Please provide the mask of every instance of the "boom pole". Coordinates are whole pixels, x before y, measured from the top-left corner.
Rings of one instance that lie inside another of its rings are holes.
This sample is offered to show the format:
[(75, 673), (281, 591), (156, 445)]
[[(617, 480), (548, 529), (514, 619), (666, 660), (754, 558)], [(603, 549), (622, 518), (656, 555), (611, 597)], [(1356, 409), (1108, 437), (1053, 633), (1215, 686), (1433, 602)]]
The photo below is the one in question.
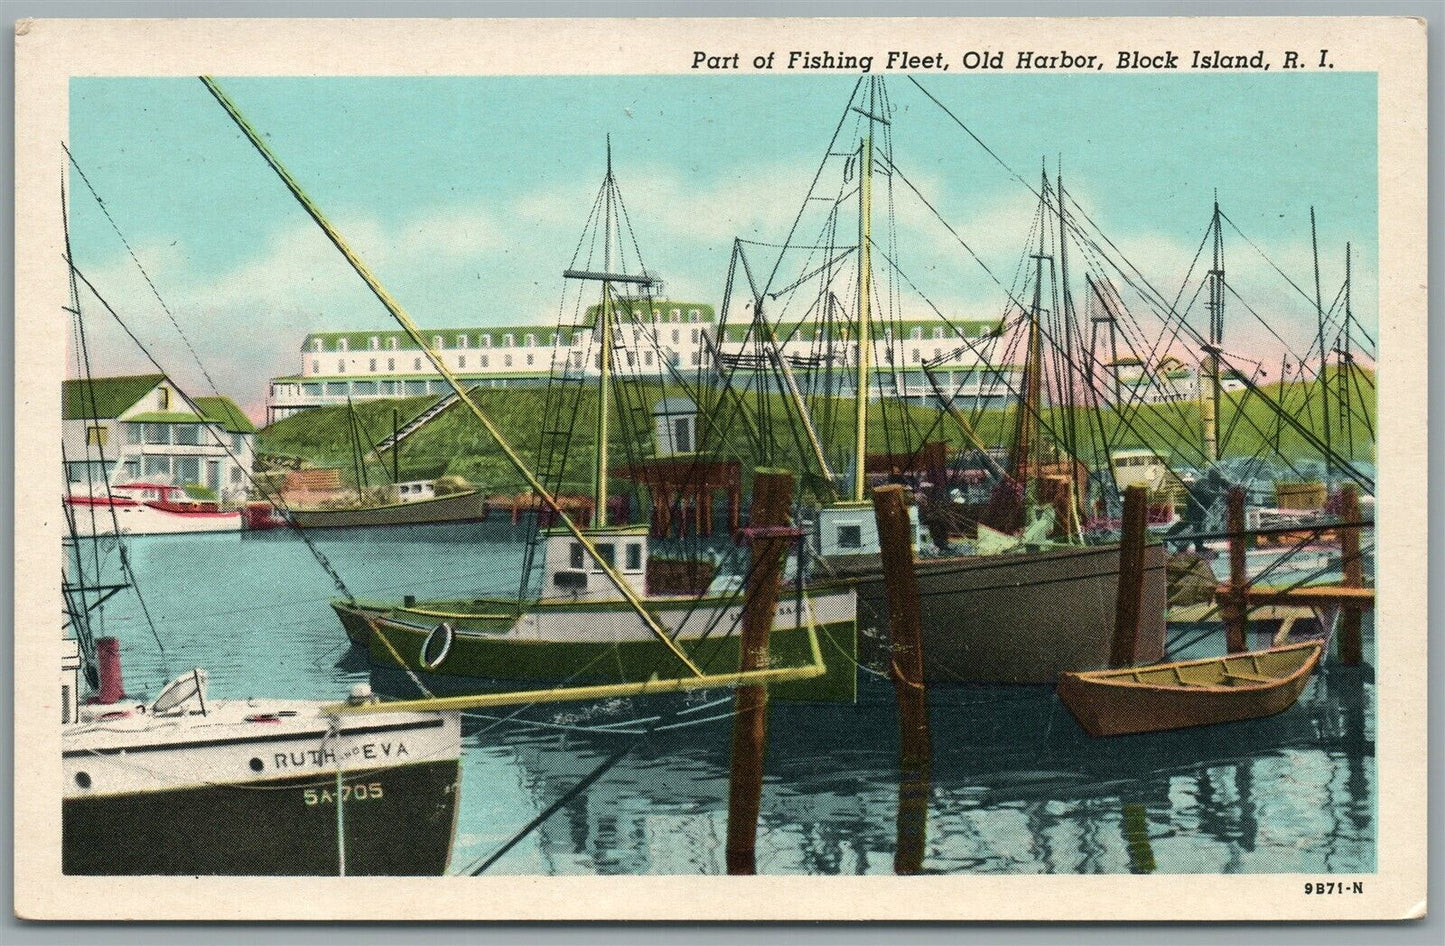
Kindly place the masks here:
[(702, 672), (645, 607), (631, 587), (601, 555), (593, 543), (528, 467), (494, 422), (475, 402), (435, 351), (428, 344), (410, 315), (380, 282), (281, 163), (265, 142), (211, 77), (201, 75), (200, 79), (246, 137), (382, 304), (397, 321), (497, 444), (511, 466), (581, 545), (650, 630), (695, 677), (702, 677)]

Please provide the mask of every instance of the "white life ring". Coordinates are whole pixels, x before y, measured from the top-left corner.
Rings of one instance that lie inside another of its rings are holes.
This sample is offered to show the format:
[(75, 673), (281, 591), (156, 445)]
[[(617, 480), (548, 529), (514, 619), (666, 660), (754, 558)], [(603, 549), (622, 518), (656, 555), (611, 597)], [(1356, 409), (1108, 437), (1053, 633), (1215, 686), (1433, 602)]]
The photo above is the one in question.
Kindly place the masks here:
[[(418, 654), (418, 661), (422, 669), (430, 671), (439, 668), (449, 655), (455, 638), (454, 630), (451, 624), (444, 621), (434, 627), (423, 641)], [(440, 633), (443, 641), (440, 651), (433, 660), (428, 660), (428, 654), (432, 649), (432, 645)]]

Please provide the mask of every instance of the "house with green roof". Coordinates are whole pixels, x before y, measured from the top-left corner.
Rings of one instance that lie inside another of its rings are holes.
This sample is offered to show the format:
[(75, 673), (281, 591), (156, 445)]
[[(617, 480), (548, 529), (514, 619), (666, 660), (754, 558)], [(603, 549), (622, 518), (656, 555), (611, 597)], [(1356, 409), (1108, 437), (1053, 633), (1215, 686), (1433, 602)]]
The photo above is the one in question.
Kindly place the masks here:
[(148, 482), (205, 489), (226, 501), (242, 501), (246, 496), (253, 459), (256, 428), (236, 403), (226, 396), (188, 398), (165, 374), (154, 374), (67, 380), (62, 383), (62, 441), (67, 487), (73, 492), (93, 492), (109, 484)]
[[(267, 402), (267, 424), (307, 409), (365, 399), (449, 394), (451, 389), (422, 349), (404, 330), (317, 331), (306, 336), (300, 348), (300, 372), (270, 379)], [(599, 367), (598, 346), (592, 337), (599, 307), (594, 304), (579, 311), (570, 326), (523, 324), (422, 329), (423, 339), (451, 373), (471, 386), (505, 387), (543, 385), (555, 374), (594, 375)], [(658, 375), (672, 368), (694, 370), (709, 363), (717, 316), (712, 305), (681, 300), (619, 298), (615, 303), (614, 363), (619, 370)]]

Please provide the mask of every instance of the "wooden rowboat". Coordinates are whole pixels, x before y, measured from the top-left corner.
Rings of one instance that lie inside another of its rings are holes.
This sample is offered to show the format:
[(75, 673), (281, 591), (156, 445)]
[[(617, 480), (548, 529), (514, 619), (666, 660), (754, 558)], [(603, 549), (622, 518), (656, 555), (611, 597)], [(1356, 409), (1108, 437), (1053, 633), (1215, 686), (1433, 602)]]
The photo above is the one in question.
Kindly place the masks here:
[(1309, 642), (1219, 657), (1113, 670), (1061, 674), (1056, 692), (1086, 731), (1096, 737), (1161, 731), (1271, 716), (1293, 706), (1322, 654), (1322, 641)]

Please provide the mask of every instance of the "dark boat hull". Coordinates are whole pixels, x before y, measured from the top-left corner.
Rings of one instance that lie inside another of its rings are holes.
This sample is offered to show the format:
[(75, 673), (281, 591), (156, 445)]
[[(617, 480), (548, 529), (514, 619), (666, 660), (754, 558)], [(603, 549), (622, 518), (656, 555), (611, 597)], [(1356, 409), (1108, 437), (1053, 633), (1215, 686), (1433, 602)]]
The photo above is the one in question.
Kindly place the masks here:
[(486, 518), (487, 512), (486, 496), (480, 492), (475, 491), (375, 507), (323, 509), (292, 509), (289, 514), (296, 525), (302, 528), (353, 528), (377, 526), (397, 526), (435, 523), (479, 521)]
[[(930, 683), (1053, 684), (1061, 673), (1102, 669), (1108, 665), (1116, 614), (1119, 554), (1118, 544), (1005, 555), (922, 559), (915, 565), (920, 590), (925, 680)], [(1143, 605), (1134, 663), (1153, 663), (1164, 657), (1167, 555), (1161, 545), (1146, 547)], [(878, 669), (888, 665), (888, 610), (885, 584), (879, 568), (864, 568), (857, 575), (860, 660)]]
[[(336, 781), (334, 775), (312, 773), (304, 776), (94, 797), (66, 798), (63, 804), (63, 871), (69, 875), (337, 875), (340, 863), (337, 828)], [(347, 875), (441, 875), (448, 866), (458, 801), (458, 761), (453, 759), (368, 770), (347, 770), (344, 783), (345, 867)]]

